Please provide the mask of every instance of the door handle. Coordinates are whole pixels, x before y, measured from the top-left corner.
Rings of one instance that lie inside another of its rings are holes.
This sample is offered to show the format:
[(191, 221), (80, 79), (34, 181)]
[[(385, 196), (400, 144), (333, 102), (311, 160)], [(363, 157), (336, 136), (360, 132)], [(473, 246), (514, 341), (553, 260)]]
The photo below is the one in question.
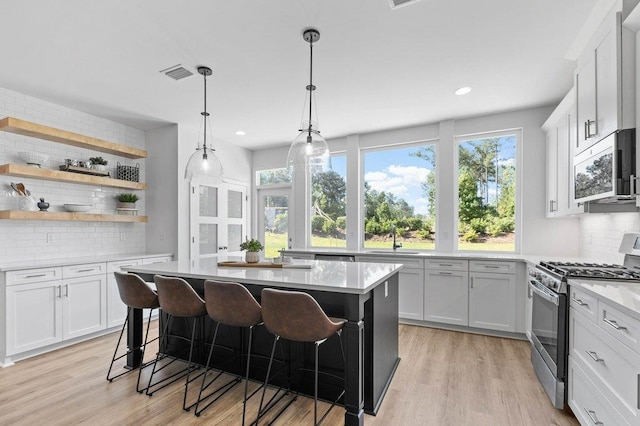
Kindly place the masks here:
[(582, 299), (578, 299), (574, 297), (572, 299), (573, 303), (574, 302), (578, 305), (582, 307), (588, 307), (589, 305), (581, 300)]
[(65, 297), (67, 297), (68, 299), (69, 295), (69, 287), (67, 283), (65, 286)]
[(473, 283), (474, 277), (470, 277), (470, 288), (473, 288)]
[(589, 410), (586, 407), (585, 410), (587, 414), (591, 420), (595, 425), (602, 425), (604, 424), (597, 419), (595, 411)]
[(62, 296), (61, 285), (59, 285), (57, 286), (58, 294), (57, 298), (61, 298)]
[(627, 330), (627, 327), (619, 325), (615, 320), (610, 320), (606, 318), (603, 318), (603, 321), (608, 324), (612, 327), (617, 330)]

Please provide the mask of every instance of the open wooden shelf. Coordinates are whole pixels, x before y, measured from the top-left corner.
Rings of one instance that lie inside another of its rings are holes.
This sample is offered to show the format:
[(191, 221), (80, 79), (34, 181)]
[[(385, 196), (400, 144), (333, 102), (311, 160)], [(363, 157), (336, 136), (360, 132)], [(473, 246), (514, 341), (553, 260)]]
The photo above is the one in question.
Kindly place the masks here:
[(148, 187), (145, 183), (135, 182), (98, 176), (88, 175), (76, 173), (46, 169), (42, 169), (37, 167), (24, 165), (11, 164), (0, 165), (0, 175), (5, 175), (55, 181), (61, 181), (81, 184), (96, 185), (135, 190), (144, 190)]
[(133, 159), (147, 157), (147, 152), (143, 150), (71, 132), (35, 123), (11, 117), (7, 117), (0, 120), (0, 131), (4, 131), (73, 146), (80, 147)]
[(0, 212), (0, 219), (29, 220), (73, 221), (111, 222), (134, 222), (143, 223), (147, 222), (147, 216), (122, 215), (100, 214), (65, 212), (20, 211), (12, 211), (6, 210)]

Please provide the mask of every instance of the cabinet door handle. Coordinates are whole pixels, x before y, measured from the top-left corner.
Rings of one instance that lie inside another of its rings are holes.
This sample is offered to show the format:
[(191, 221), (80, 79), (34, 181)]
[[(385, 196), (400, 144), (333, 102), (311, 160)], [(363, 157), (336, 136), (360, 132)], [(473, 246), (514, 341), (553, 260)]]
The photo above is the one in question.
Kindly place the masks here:
[(470, 288), (473, 288), (473, 285), (474, 277), (470, 277)]
[(61, 298), (62, 296), (61, 285), (58, 285), (57, 287), (58, 293), (57, 298)]
[(588, 120), (584, 122), (584, 138), (586, 141), (589, 137)]
[(89, 269), (85, 269), (79, 270), (76, 272), (80, 273), (91, 272), (95, 270), (95, 268), (91, 268)]
[(46, 276), (46, 273), (43, 273), (39, 274), (29, 275), (25, 276), (26, 279), (33, 278), (42, 277)]
[(585, 351), (594, 361), (599, 362), (604, 362), (604, 359), (598, 357), (596, 352), (594, 351), (585, 350)]
[(528, 286), (528, 298), (531, 299), (532, 297), (532, 292), (531, 287)]
[(604, 424), (597, 419), (595, 411), (589, 410), (586, 407), (585, 410), (587, 414), (591, 420), (595, 425), (602, 425)]
[(68, 299), (69, 295), (69, 287), (67, 283), (65, 286), (65, 297), (67, 297)]
[(574, 297), (572, 299), (573, 303), (574, 302), (578, 305), (582, 307), (588, 307), (589, 305), (581, 300), (582, 299), (578, 299)]
[(608, 324), (612, 327), (617, 330), (627, 330), (627, 327), (619, 325), (615, 320), (610, 320), (606, 318), (603, 318), (603, 321)]

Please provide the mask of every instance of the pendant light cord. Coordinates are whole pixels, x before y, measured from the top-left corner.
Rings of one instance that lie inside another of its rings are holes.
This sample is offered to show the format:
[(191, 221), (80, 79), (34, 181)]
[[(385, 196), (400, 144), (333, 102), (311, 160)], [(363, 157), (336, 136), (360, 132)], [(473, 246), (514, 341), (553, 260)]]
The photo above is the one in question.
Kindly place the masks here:
[(309, 41), (310, 47), (310, 81), (308, 89), (309, 91), (309, 122), (307, 142), (310, 143), (312, 139), (311, 135), (312, 119), (312, 100), (314, 87), (312, 82), (313, 70), (313, 41), (311, 40)]
[(207, 72), (203, 73), (204, 83), (204, 111), (202, 114), (204, 118), (204, 129), (203, 150), (204, 148), (203, 156), (206, 160), (206, 152), (207, 148), (206, 144), (207, 134), (207, 115), (208, 117), (207, 108), (207, 86), (206, 73)]

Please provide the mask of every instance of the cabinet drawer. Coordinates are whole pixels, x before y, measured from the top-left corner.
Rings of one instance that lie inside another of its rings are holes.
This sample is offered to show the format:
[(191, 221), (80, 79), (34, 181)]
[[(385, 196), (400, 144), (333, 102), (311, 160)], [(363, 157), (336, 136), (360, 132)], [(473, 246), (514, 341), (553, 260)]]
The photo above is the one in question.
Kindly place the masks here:
[(516, 269), (516, 262), (500, 261), (481, 261), (473, 260), (469, 262), (469, 272), (480, 272), (503, 273), (507, 273), (514, 274)]
[(43, 268), (14, 271), (10, 271), (6, 273), (7, 286), (22, 284), (41, 282), (54, 280), (58, 280), (62, 278), (62, 268), (58, 267), (53, 267), (51, 268)]
[(141, 264), (141, 260), (139, 259), (134, 259), (130, 260), (113, 262), (108, 262), (107, 265), (107, 273), (111, 274), (112, 273), (117, 271), (121, 271), (121, 268), (125, 267), (136, 266)]
[(155, 264), (164, 263), (172, 261), (172, 257), (170, 256), (162, 256), (164, 257), (146, 258), (142, 259), (142, 264), (144, 265)]
[(70, 278), (81, 277), (102, 274), (106, 274), (106, 263), (94, 263), (90, 264), (84, 264), (68, 266), (64, 266), (62, 273), (64, 279)]
[(581, 291), (576, 287), (570, 286), (570, 292), (569, 290), (570, 300), (570, 306), (574, 308), (578, 311), (582, 313), (593, 322), (597, 322), (597, 306), (598, 302), (596, 298), (585, 293)]
[(584, 371), (592, 380), (611, 403), (622, 415), (628, 418), (640, 419), (640, 415), (638, 388), (640, 384), (640, 356), (624, 345), (603, 331), (600, 327), (596, 327), (582, 315), (571, 308), (569, 333), (570, 339), (570, 354), (584, 366)]
[(611, 404), (597, 388), (595, 384), (590, 380), (585, 372), (580, 368), (580, 363), (571, 356), (569, 356), (568, 385), (568, 402), (575, 415), (582, 425), (600, 425), (607, 426), (630, 425), (615, 409)]
[(448, 259), (428, 259), (426, 262), (426, 268), (429, 269), (453, 270), (462, 271), (468, 271), (468, 260)]
[(628, 346), (636, 352), (640, 354), (640, 321), (616, 309), (609, 306), (600, 300), (598, 307), (598, 322), (601, 328), (618, 340)]
[(360, 256), (356, 257), (358, 262), (385, 263), (403, 264), (403, 270), (410, 269), (418, 269), (423, 270), (424, 266), (424, 260), (417, 258), (399, 257), (395, 255), (390, 256), (370, 257)]

